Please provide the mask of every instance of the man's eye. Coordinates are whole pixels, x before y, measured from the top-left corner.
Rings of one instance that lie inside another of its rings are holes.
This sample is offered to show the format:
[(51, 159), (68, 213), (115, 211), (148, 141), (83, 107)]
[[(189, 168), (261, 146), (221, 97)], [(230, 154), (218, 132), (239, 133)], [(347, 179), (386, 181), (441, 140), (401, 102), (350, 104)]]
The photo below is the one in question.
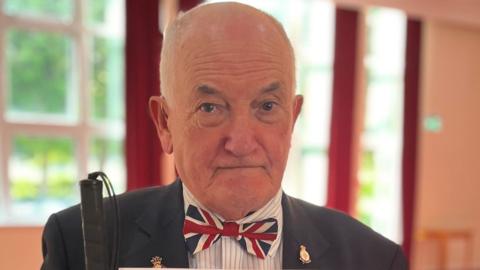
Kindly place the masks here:
[(261, 106), (264, 111), (272, 111), (275, 105), (275, 103), (273, 102), (264, 102)]
[(203, 112), (210, 113), (216, 110), (217, 108), (215, 104), (209, 103), (204, 103), (200, 105), (200, 110)]

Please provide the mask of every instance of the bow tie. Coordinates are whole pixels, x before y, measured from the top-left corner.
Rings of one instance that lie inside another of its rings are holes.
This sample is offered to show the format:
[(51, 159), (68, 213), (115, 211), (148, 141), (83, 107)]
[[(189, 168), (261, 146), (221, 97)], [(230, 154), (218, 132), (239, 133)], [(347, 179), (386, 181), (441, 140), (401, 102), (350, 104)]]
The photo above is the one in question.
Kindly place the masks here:
[(187, 246), (191, 253), (195, 254), (210, 247), (223, 236), (234, 237), (245, 251), (262, 259), (264, 259), (268, 253), (274, 240), (276, 239), (278, 230), (277, 220), (273, 218), (269, 218), (261, 221), (242, 224), (238, 224), (234, 222), (222, 222), (217, 217), (202, 209), (189, 204), (185, 218), (183, 231)]

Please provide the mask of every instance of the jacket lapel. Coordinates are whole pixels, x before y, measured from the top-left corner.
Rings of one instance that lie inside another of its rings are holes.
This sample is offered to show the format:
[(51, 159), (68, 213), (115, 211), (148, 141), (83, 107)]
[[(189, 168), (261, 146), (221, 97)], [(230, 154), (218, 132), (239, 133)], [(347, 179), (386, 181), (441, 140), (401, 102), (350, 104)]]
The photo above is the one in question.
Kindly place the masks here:
[[(321, 269), (322, 267), (321, 258), (330, 245), (326, 239), (322, 236), (320, 232), (306, 212), (304, 208), (300, 206), (298, 202), (294, 199), (283, 193), (282, 201), (283, 215), (283, 259), (283, 269)], [(310, 263), (302, 263), (300, 256), (300, 247), (301, 245), (305, 246), (311, 261)]]
[[(188, 262), (187, 251), (182, 231), (184, 219), (183, 198), (181, 182), (179, 180), (170, 186), (168, 192), (150, 205), (160, 205), (158, 211), (153, 212), (149, 209), (145, 209), (144, 213), (136, 220), (136, 228), (133, 233), (132, 241), (127, 248), (124, 258), (120, 258), (122, 267), (152, 267), (151, 258), (157, 256), (162, 258), (162, 264), (167, 267), (188, 268)], [(283, 269), (321, 269), (322, 265), (321, 260), (330, 245), (309, 217), (302, 206), (294, 199), (283, 193), (282, 199), (283, 217)], [(300, 258), (300, 245), (305, 246), (312, 262), (303, 264)]]
[(152, 209), (145, 209), (143, 214), (136, 220), (136, 228), (133, 233), (132, 242), (128, 248), (126, 253), (124, 266), (145, 267), (152, 267), (151, 259), (156, 256), (162, 258), (162, 265), (168, 267), (188, 268), (188, 260), (186, 247), (182, 230), (184, 220), (183, 199), (181, 182), (177, 180), (169, 189), (165, 195), (154, 199), (157, 200), (148, 205), (158, 205), (158, 211), (153, 212)]

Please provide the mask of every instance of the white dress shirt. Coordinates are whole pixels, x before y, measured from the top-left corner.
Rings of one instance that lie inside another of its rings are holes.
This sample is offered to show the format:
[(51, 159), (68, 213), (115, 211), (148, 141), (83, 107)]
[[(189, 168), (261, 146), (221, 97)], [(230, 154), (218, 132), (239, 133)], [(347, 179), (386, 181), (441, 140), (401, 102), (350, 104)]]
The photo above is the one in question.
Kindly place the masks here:
[[(226, 236), (221, 236), (219, 240), (215, 242), (212, 246), (193, 255), (188, 251), (189, 268), (216, 269), (282, 269), (282, 242), (283, 214), (281, 204), (282, 192), (281, 188), (274, 197), (264, 206), (253, 213), (241, 219), (234, 221), (239, 224), (248, 223), (263, 220), (267, 218), (273, 218), (277, 219), (278, 225), (278, 232), (277, 237), (273, 242), (268, 254), (264, 259), (259, 258), (249, 253), (242, 248), (235, 238)], [(202, 206), (194, 197), (185, 185), (183, 185), (184, 208), (185, 214), (189, 205), (194, 205), (208, 211), (208, 209)], [(209, 213), (218, 217), (221, 221), (225, 221), (222, 217), (209, 211)]]

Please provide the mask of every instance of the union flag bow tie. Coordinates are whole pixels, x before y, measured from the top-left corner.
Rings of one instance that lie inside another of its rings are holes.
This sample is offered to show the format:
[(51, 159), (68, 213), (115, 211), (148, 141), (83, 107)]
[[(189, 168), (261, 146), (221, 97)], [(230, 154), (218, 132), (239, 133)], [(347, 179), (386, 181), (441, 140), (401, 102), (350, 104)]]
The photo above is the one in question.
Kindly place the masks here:
[(191, 253), (194, 254), (208, 248), (221, 238), (219, 236), (227, 236), (234, 237), (245, 250), (249, 253), (263, 259), (267, 256), (273, 242), (277, 238), (278, 227), (277, 220), (273, 218), (269, 218), (262, 221), (242, 224), (238, 224), (234, 222), (223, 222), (213, 215), (206, 211), (189, 204), (185, 218), (183, 231), (187, 246)]

